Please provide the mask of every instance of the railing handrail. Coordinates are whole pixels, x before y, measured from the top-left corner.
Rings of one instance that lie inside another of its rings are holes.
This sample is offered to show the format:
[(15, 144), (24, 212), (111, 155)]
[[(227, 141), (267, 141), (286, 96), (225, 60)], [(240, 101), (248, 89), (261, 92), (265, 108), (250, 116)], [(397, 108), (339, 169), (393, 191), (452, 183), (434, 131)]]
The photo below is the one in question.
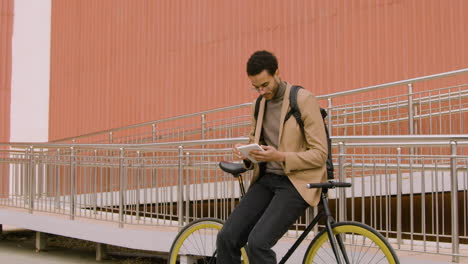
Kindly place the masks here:
[(152, 148), (177, 147), (182, 146), (182, 147), (202, 145), (217, 144), (232, 144), (244, 142), (248, 141), (248, 137), (239, 137), (235, 138), (229, 138), (211, 139), (201, 140), (183, 141), (169, 142), (155, 143), (133, 144), (88, 144), (82, 143), (78, 144), (60, 143), (48, 143), (26, 142), (0, 143), (0, 146), (8, 146), (12, 148), (35, 148), (39, 149), (44, 148), (70, 148), (72, 147), (78, 149), (115, 149), (117, 150), (122, 148), (125, 149)]
[(84, 134), (83, 135), (64, 138), (51, 141), (49, 142), (57, 142), (71, 140), (86, 137), (98, 135), (113, 132), (134, 128), (161, 123), (187, 118), (198, 116), (205, 114), (209, 114), (229, 110), (231, 110), (248, 106), (249, 106), (253, 103), (245, 103), (237, 105), (231, 106), (208, 110), (203, 111), (194, 113), (177, 116), (156, 120), (131, 125), (123, 127), (109, 129), (90, 133)]
[(455, 142), (460, 145), (468, 144), (468, 134), (460, 134), (458, 135), (401, 135), (379, 136), (339, 136), (331, 137), (333, 144), (343, 143), (347, 145), (356, 144), (369, 146), (372, 145), (376, 146), (391, 145), (432, 145), (446, 145)]
[[(246, 142), (248, 141), (248, 137), (238, 137), (236, 138), (225, 138), (185, 141), (181, 141), (157, 143), (133, 144), (74, 144), (52, 143), (17, 142), (15, 143), (0, 143), (0, 146), (8, 146), (14, 148), (35, 148), (39, 149), (44, 148), (70, 148), (72, 147), (78, 149), (129, 149), (157, 149), (182, 146), (183, 147), (216, 144), (230, 144)], [(359, 143), (387, 145), (390, 144), (396, 145), (400, 144), (404, 145), (411, 144), (416, 144), (420, 145), (429, 144), (448, 144), (451, 142), (456, 142), (459, 144), (468, 144), (468, 134), (460, 134), (456, 135), (399, 135), (377, 136), (335, 136), (331, 137), (333, 144), (342, 143)]]
[[(139, 127), (143, 126), (156, 124), (171, 121), (208, 114), (229, 110), (240, 108), (252, 105), (252, 102), (231, 106), (214, 109), (188, 114), (177, 116), (135, 124), (127, 126), (99, 131), (85, 134), (78, 136), (69, 137), (55, 140), (49, 142), (57, 142), (70, 140), (93, 136)], [(397, 86), (440, 78), (453, 76), (468, 73), (468, 68), (464, 68), (466, 69), (461, 69), (447, 72), (419, 77), (404, 80), (400, 81), (359, 88), (347, 91), (340, 92), (324, 95), (320, 95), (316, 97), (319, 99), (328, 99), (328, 98), (344, 96), (358, 93), (365, 92)]]
[(393, 82), (382, 84), (371, 86), (345, 91), (324, 95), (317, 96), (318, 99), (326, 99), (334, 97), (346, 96), (349, 95), (364, 92), (374, 91), (374, 90), (404, 85), (416, 83), (418, 82), (441, 78), (444, 77), (449, 77), (462, 74), (468, 73), (468, 68), (463, 69), (442, 73), (413, 78), (400, 81)]

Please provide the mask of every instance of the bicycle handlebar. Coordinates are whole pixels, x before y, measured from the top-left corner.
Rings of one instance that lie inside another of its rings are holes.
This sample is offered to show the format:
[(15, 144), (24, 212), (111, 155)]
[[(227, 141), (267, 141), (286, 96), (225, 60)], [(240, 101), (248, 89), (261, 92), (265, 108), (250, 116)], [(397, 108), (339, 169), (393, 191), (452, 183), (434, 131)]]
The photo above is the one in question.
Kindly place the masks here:
[(307, 188), (323, 188), (332, 189), (338, 187), (350, 187), (353, 185), (350, 183), (344, 182), (340, 182), (328, 181), (330, 182), (316, 183), (311, 183), (307, 184)]

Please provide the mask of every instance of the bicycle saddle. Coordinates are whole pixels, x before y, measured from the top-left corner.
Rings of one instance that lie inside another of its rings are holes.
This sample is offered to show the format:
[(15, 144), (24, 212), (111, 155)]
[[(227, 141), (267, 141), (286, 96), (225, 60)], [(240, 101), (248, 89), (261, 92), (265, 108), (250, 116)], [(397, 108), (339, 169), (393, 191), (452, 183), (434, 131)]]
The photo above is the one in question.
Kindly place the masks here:
[(231, 174), (235, 177), (239, 176), (240, 173), (243, 173), (247, 171), (243, 164), (239, 163), (236, 163), (223, 161), (219, 163), (220, 168), (224, 171)]

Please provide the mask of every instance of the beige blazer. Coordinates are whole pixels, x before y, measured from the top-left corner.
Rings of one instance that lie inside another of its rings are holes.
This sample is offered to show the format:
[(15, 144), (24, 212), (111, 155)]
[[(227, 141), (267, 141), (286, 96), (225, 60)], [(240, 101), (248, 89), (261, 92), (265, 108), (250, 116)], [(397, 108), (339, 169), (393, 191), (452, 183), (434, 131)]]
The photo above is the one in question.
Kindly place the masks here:
[[(281, 111), (281, 122), (279, 130), (279, 139), (278, 150), (286, 153), (286, 160), (282, 163), (284, 171), (305, 201), (312, 206), (316, 206), (320, 199), (320, 189), (308, 189), (305, 184), (323, 182), (327, 180), (326, 172), (327, 148), (327, 140), (319, 105), (316, 98), (308, 91), (304, 89), (300, 89), (298, 93), (298, 104), (304, 124), (305, 132), (305, 138), (301, 132), (299, 126), (292, 115), (287, 122), (284, 122), (285, 117), (290, 108), (289, 105), (289, 97), (291, 85), (287, 84)], [(265, 99), (261, 99), (257, 121), (252, 115), (252, 125), (251, 132), (249, 136), (249, 143), (257, 143), (261, 144), (264, 142), (259, 142), (265, 110)], [(259, 167), (255, 163), (252, 184), (259, 178)], [(254, 111), (255, 105), (255, 101), (253, 107), (252, 114)]]

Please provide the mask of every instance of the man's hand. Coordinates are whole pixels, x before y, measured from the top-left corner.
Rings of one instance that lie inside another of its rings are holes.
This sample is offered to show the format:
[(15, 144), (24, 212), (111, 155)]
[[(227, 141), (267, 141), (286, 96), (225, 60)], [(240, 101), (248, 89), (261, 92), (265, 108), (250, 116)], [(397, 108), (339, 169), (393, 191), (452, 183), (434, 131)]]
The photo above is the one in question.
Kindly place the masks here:
[(274, 147), (270, 146), (265, 146), (263, 145), (261, 146), (265, 151), (254, 150), (249, 153), (252, 157), (258, 161), (265, 161), (267, 162), (272, 161), (276, 161), (283, 162), (285, 159), (285, 153), (277, 150)]
[(233, 148), (233, 152), (235, 156), (236, 157), (238, 157), (236, 158), (243, 160), (248, 158), (244, 156), (237, 148), (241, 146), (243, 146), (246, 144), (242, 144), (238, 143), (239, 144), (235, 144)]

